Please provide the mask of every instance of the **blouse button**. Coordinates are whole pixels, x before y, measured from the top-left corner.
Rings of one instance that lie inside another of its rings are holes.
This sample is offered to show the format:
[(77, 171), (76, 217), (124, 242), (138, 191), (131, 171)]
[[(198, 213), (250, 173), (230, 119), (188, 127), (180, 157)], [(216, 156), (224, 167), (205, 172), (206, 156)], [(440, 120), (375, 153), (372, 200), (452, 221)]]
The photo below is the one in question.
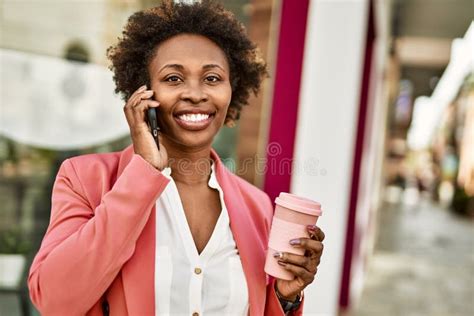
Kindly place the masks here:
[[(194, 270), (195, 274), (199, 275), (200, 273), (201, 275), (202, 269), (200, 268), (196, 267)], [(198, 313), (194, 313), (193, 316), (197, 316), (199, 315)]]

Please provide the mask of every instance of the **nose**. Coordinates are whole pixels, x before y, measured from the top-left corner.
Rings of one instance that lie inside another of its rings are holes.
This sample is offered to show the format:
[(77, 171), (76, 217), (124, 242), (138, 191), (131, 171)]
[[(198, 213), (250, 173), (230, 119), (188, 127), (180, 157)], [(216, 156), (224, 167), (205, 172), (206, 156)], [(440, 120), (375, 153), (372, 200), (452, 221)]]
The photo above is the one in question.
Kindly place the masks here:
[(181, 99), (190, 102), (194, 104), (196, 104), (207, 101), (208, 100), (208, 96), (201, 85), (200, 82), (196, 81), (188, 81), (181, 95)]

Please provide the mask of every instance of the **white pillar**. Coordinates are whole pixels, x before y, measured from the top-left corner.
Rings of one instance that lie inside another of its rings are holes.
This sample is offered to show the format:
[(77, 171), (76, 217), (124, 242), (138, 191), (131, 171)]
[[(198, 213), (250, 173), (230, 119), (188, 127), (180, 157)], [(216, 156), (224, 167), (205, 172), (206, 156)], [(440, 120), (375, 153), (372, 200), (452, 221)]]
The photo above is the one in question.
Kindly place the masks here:
[(337, 315), (338, 311), (341, 274), (343, 264), (347, 218), (356, 132), (356, 126), (358, 115), (368, 11), (368, 0), (311, 0), (310, 4), (305, 45), (304, 65), (300, 99), (294, 159), (296, 163), (292, 177), (291, 192), (309, 197), (321, 202), (324, 213), (318, 224), (326, 232), (325, 249), (315, 282), (306, 291), (304, 315)]

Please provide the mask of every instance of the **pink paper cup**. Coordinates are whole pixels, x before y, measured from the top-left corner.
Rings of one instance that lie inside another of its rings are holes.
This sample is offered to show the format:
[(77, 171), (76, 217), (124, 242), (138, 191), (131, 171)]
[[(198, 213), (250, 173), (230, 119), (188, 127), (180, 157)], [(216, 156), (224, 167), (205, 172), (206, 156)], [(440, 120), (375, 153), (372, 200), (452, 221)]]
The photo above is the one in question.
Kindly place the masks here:
[(321, 216), (322, 212), (320, 203), (314, 201), (306, 198), (297, 196), (293, 194), (281, 192), (275, 201), (276, 205), (270, 233), (266, 260), (264, 269), (266, 273), (274, 277), (285, 280), (293, 280), (295, 276), (277, 263), (278, 259), (273, 257), (274, 252), (287, 252), (300, 255), (304, 255), (304, 249), (294, 247), (288, 243), (291, 239), (300, 238), (310, 238), (307, 229), (307, 225), (315, 225), (319, 216)]

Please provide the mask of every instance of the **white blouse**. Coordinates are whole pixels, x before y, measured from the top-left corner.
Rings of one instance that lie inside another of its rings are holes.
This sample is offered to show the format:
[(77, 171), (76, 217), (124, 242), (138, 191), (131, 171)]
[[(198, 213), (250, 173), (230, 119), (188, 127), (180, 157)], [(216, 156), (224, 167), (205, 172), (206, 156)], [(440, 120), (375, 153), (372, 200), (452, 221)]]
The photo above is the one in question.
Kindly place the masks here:
[(171, 180), (156, 202), (156, 239), (155, 262), (155, 315), (247, 315), (249, 306), (247, 285), (240, 258), (230, 227), (229, 217), (224, 202), (224, 194), (215, 176), (215, 166), (212, 162), (211, 174), (208, 184), (211, 188), (218, 189), (222, 210), (210, 239), (202, 252), (198, 254), (183, 208), (177, 187), (170, 175), (172, 169), (166, 168), (161, 172)]

